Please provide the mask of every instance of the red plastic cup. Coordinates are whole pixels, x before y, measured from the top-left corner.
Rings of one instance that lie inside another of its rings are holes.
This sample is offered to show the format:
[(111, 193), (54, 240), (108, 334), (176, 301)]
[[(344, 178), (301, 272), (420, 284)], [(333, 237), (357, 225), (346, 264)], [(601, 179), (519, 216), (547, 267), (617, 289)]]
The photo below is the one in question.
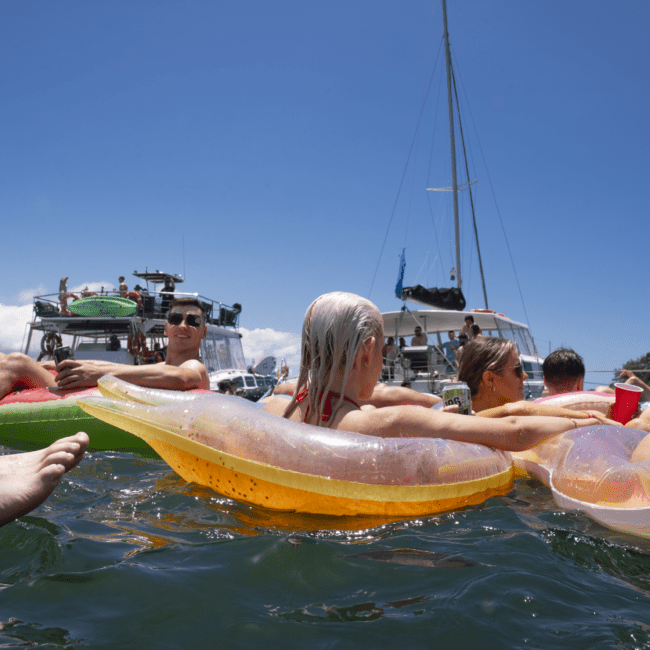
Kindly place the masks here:
[(634, 385), (623, 383), (615, 383), (615, 401), (612, 411), (612, 419), (622, 424), (629, 422), (637, 411), (640, 398), (643, 389)]

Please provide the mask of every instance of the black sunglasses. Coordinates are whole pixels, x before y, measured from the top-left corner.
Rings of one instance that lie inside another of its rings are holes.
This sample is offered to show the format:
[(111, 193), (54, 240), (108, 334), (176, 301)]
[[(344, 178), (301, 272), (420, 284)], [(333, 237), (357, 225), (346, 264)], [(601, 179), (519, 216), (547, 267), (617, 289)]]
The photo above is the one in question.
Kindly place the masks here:
[(202, 325), (202, 319), (200, 315), (192, 314), (186, 314), (178, 312), (168, 313), (167, 320), (171, 325), (177, 326), (181, 324), (185, 320), (186, 324), (191, 327), (197, 328)]
[(518, 378), (522, 378), (524, 373), (524, 371), (521, 363), (518, 364), (514, 366), (508, 366), (503, 369), (507, 369), (509, 368), (513, 369), (515, 373)]

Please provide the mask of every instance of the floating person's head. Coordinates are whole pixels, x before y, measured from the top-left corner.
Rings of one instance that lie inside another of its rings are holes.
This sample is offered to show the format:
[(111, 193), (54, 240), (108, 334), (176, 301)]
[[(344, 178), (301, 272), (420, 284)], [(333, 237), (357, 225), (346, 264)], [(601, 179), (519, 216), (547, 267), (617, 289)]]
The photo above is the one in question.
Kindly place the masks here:
[(523, 369), (514, 344), (506, 339), (490, 337), (480, 337), (470, 341), (464, 346), (459, 366), (458, 379), (468, 384), (473, 398), (483, 392), (489, 395), (495, 406), (523, 399), (523, 383), (527, 376)]
[(551, 395), (574, 392), (583, 390), (585, 371), (584, 359), (572, 349), (564, 348), (558, 348), (547, 356), (543, 363), (543, 380)]
[[(341, 292), (334, 292), (320, 296), (308, 308), (303, 322), (301, 352), (301, 364), (296, 393), (303, 389), (308, 389), (309, 422), (320, 423), (325, 399), (335, 385), (341, 396), (341, 404), (350, 378), (355, 381), (359, 399), (369, 399), (382, 370), (383, 322), (381, 314), (373, 303), (357, 295)], [(333, 410), (330, 422), (334, 419), (338, 405)], [(290, 415), (292, 408), (285, 415)]]

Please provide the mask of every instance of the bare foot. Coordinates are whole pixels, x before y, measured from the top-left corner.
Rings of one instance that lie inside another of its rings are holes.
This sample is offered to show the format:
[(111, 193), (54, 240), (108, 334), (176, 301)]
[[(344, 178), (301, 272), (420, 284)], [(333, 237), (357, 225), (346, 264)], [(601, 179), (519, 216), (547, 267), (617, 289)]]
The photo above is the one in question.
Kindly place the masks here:
[(63, 474), (77, 466), (82, 459), (89, 443), (89, 439), (86, 433), (80, 432), (75, 435), (57, 440), (47, 448), (30, 452), (0, 456), (0, 527), (28, 513), (44, 502), (57, 486)]

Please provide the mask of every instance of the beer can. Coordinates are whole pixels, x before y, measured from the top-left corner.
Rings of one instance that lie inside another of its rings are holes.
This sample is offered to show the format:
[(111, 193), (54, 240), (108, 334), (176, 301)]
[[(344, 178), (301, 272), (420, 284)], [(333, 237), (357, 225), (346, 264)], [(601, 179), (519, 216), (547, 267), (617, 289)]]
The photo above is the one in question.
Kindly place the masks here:
[(459, 409), (457, 413), (471, 415), (472, 411), (471, 398), (471, 393), (468, 385), (463, 382), (453, 382), (455, 383), (450, 383), (445, 386), (442, 393), (443, 406), (458, 405)]
[(71, 348), (66, 346), (67, 347), (61, 347), (55, 348), (52, 354), (54, 360), (57, 367), (64, 360), (68, 358), (74, 360), (75, 358)]

